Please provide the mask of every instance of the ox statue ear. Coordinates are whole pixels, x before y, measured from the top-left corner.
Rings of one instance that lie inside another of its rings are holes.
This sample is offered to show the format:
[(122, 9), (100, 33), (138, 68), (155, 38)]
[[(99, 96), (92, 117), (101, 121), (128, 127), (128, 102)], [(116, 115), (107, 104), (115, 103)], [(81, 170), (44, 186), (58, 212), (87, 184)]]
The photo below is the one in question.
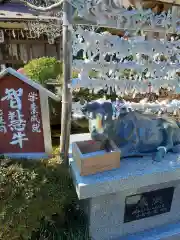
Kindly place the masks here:
[(95, 119), (95, 114), (92, 112), (90, 112), (89, 115), (89, 119)]

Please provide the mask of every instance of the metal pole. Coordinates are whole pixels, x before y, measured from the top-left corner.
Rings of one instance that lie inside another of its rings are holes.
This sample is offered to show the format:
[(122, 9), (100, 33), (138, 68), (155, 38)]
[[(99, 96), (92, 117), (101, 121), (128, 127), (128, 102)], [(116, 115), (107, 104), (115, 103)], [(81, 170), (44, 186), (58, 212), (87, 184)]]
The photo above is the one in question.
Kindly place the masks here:
[(65, 0), (64, 0), (63, 5), (63, 79), (62, 98), (61, 127), (60, 148), (60, 154), (64, 162), (64, 163), (68, 165), (69, 141), (70, 139), (71, 121), (71, 113), (72, 103), (71, 82), (71, 78), (72, 56), (72, 36), (70, 27), (72, 23), (72, 6)]

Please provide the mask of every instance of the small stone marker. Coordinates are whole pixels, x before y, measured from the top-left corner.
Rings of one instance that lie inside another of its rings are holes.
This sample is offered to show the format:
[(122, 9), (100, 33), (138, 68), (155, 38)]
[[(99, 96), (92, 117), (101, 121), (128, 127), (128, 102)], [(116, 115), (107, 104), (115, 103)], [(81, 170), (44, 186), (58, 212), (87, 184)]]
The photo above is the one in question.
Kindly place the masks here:
[(8, 68), (0, 73), (0, 155), (11, 157), (28, 158), (39, 158), (46, 157), (52, 153), (52, 149), (50, 125), (49, 113), (48, 96), (57, 101), (61, 100), (54, 94), (43, 87), (39, 84), (29, 79), (22, 74), (11, 68)]

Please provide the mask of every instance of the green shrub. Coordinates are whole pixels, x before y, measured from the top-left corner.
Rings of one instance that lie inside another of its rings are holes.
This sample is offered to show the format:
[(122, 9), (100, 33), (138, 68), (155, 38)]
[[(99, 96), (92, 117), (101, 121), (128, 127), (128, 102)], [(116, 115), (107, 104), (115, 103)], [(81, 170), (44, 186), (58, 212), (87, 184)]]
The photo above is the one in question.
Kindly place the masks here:
[(76, 201), (76, 196), (68, 171), (59, 161), (58, 157), (55, 157), (48, 160), (37, 161), (29, 160), (1, 160), (0, 173), (0, 239), (7, 240), (12, 239), (10, 240), (26, 239), (30, 238), (33, 231), (39, 228), (42, 218), (51, 221), (53, 214), (58, 214), (60, 227), (64, 225), (66, 210), (69, 205)]
[(62, 68), (62, 62), (60, 62), (53, 57), (41, 57), (43, 58), (39, 58), (31, 60), (28, 64), (24, 66), (24, 69), (27, 76), (31, 79), (38, 82), (43, 85), (44, 85), (47, 80), (50, 79), (56, 79), (59, 75), (61, 76), (63, 71)]

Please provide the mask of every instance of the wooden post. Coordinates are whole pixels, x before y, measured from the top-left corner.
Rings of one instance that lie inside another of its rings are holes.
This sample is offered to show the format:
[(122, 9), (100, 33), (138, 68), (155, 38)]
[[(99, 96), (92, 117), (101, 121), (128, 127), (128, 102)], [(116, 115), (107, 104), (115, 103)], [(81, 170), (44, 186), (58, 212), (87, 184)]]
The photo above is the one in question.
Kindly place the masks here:
[(61, 128), (60, 149), (60, 154), (64, 162), (64, 163), (68, 165), (69, 141), (70, 140), (71, 120), (72, 98), (71, 87), (71, 78), (72, 56), (72, 36), (70, 26), (71, 28), (72, 20), (72, 6), (65, 0), (64, 0), (63, 5), (63, 78), (62, 99), (62, 109), (61, 124)]

